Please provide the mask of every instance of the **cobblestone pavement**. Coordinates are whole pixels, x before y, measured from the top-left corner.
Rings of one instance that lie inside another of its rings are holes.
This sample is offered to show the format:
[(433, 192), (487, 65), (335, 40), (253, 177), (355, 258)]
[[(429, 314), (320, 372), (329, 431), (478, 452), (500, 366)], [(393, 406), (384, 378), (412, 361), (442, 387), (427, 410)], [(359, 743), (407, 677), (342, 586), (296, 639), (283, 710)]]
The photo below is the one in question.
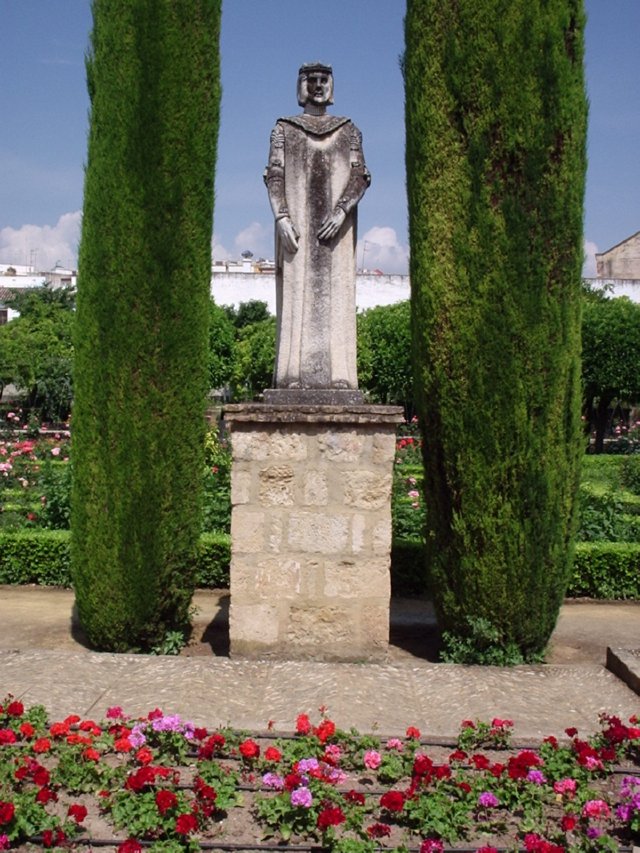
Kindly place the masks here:
[[(74, 713), (100, 719), (109, 705), (121, 705), (129, 715), (145, 714), (155, 706), (210, 727), (229, 723), (241, 728), (264, 731), (271, 720), (276, 730), (291, 730), (297, 713), (305, 712), (316, 718), (322, 705), (340, 727), (400, 735), (409, 724), (418, 726), (425, 735), (455, 736), (463, 719), (503, 717), (515, 720), (514, 737), (527, 741), (550, 734), (561, 735), (566, 726), (576, 726), (584, 735), (598, 728), (598, 714), (604, 711), (625, 716), (640, 712), (640, 697), (605, 666), (599, 655), (603, 632), (613, 637), (612, 646), (636, 633), (634, 646), (639, 646), (640, 607), (610, 605), (610, 612), (595, 604), (565, 617), (566, 604), (554, 639), (557, 649), (570, 649), (564, 658), (574, 661), (504, 669), (440, 664), (411, 653), (411, 633), (428, 632), (433, 621), (427, 606), (420, 609), (416, 603), (394, 604), (392, 631), (400, 636), (402, 645), (393, 646), (388, 664), (350, 664), (278, 661), (241, 661), (213, 655), (214, 639), (206, 656), (160, 657), (93, 653), (83, 648), (73, 627), (71, 593), (56, 590), (54, 595), (16, 593), (5, 587), (0, 592), (0, 694), (10, 692), (28, 704), (43, 703), (55, 719)], [(224, 634), (225, 622), (218, 597), (213, 613), (214, 596), (204, 593), (205, 614), (199, 618), (201, 634)], [(594, 651), (575, 662), (579, 631), (586, 632), (592, 625)], [(627, 648), (620, 656), (640, 666), (640, 656)]]

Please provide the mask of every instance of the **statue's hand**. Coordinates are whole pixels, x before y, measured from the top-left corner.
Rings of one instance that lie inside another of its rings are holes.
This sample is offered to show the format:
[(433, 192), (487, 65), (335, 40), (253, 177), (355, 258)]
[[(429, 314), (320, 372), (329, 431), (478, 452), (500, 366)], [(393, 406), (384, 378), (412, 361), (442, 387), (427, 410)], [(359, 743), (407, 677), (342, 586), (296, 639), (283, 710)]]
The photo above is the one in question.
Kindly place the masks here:
[(326, 217), (319, 230), (317, 235), (319, 240), (323, 240), (324, 241), (332, 239), (338, 232), (345, 220), (346, 214), (342, 208), (338, 207), (327, 217)]
[(285, 216), (277, 221), (276, 226), (278, 236), (285, 250), (289, 253), (294, 254), (298, 248), (299, 234), (289, 217)]

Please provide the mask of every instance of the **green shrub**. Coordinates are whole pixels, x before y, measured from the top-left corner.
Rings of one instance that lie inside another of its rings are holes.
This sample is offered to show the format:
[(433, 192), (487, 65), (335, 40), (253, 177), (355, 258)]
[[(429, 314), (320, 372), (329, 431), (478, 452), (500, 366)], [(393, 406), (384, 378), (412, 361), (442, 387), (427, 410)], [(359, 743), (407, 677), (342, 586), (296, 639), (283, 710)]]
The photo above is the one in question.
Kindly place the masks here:
[(70, 558), (70, 543), (68, 531), (20, 531), (9, 533), (0, 533), (0, 584), (32, 584), (67, 587), (71, 587)]
[(426, 562), (424, 541), (417, 539), (399, 539), (393, 538), (391, 553), (391, 591), (393, 596), (416, 597), (425, 595), (428, 591), (428, 576)]
[(40, 518), (42, 526), (47, 529), (68, 530), (70, 525), (71, 506), (72, 468), (71, 462), (59, 463), (47, 461), (42, 465), (39, 484), (42, 502), (42, 507), (40, 513)]
[(640, 495), (640, 454), (635, 454), (623, 457), (620, 467), (620, 478), (622, 485), (626, 486), (633, 494)]
[(579, 541), (591, 542), (595, 541), (622, 542), (638, 541), (639, 528), (635, 517), (625, 512), (625, 505), (621, 498), (618, 494), (608, 492), (602, 494), (594, 493), (589, 489), (583, 486), (579, 492), (579, 525), (577, 537)]
[(567, 593), (568, 597), (588, 597), (602, 599), (640, 599), (640, 544), (621, 542), (616, 543), (590, 542), (577, 543), (572, 577)]
[[(31, 584), (67, 587), (72, 587), (70, 568), (70, 534), (66, 531), (32, 531), (0, 533), (0, 584)], [(230, 536), (223, 534), (203, 534), (198, 544), (195, 573), (197, 586), (203, 588), (229, 588)]]

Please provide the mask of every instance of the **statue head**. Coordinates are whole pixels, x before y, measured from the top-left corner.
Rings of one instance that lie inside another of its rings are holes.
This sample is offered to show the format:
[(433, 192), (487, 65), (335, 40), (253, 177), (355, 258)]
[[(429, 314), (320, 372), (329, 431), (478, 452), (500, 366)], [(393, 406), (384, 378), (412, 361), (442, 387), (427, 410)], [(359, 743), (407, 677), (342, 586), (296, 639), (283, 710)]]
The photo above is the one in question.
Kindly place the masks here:
[(332, 67), (319, 62), (305, 63), (300, 68), (298, 73), (297, 94), (298, 104), (303, 107), (308, 104), (313, 104), (320, 107), (333, 104), (333, 74)]

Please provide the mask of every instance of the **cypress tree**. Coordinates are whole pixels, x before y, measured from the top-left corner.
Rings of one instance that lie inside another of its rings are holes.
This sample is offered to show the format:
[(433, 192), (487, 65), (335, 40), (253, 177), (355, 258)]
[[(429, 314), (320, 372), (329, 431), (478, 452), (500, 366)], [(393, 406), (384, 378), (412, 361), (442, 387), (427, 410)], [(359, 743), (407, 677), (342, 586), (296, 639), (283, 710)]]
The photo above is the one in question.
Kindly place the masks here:
[(186, 626), (194, 584), (194, 556), (201, 523), (201, 494), (207, 361), (213, 189), (220, 98), (218, 45), (221, 0), (93, 0), (93, 33), (86, 67), (91, 108), (79, 266), (73, 422), (74, 479), (72, 501), (72, 543), (73, 577), (80, 620), (93, 647), (116, 651), (154, 646), (169, 632)]
[(582, 215), (585, 169), (586, 105), (583, 74), (583, 0), (408, 0), (405, 23), (406, 153), (411, 255), (412, 327), (417, 400), (423, 432), (429, 568), (437, 614), (457, 657), (495, 662), (533, 659), (543, 651), (555, 624), (570, 573), (580, 455), (580, 290), (582, 255)]

